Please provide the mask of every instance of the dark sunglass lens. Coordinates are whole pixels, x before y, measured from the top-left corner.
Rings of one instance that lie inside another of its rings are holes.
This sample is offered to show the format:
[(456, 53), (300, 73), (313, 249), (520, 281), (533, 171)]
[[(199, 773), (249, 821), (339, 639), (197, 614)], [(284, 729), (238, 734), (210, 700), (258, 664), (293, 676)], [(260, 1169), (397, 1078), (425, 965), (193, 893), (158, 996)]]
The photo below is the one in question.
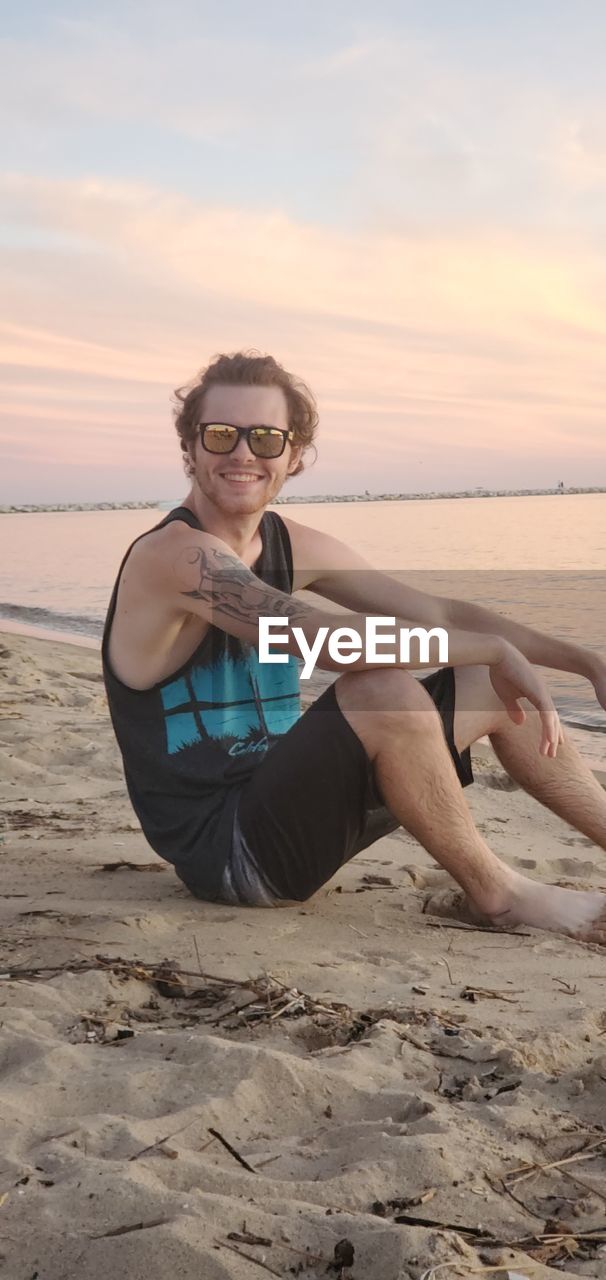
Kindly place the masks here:
[(251, 431), (251, 446), (252, 450), (257, 456), (264, 457), (274, 457), (279, 456), (283, 448), (283, 437), (282, 432), (276, 429), (264, 428), (261, 428)]
[(206, 448), (210, 451), (216, 453), (226, 453), (231, 451), (235, 446), (238, 434), (235, 428), (225, 425), (215, 424), (205, 426), (204, 431), (204, 443)]

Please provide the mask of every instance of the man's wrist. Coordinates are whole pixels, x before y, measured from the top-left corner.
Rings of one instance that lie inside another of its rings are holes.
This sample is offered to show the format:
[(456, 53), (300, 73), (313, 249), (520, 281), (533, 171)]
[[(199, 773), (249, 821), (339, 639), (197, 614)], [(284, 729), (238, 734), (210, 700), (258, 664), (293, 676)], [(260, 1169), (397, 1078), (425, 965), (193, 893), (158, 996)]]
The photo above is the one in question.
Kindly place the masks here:
[(508, 652), (513, 646), (501, 636), (497, 634), (487, 634), (486, 639), (489, 643), (489, 649), (487, 658), (485, 660), (487, 665), (491, 666), (495, 665), (503, 660)]
[(579, 660), (576, 669), (578, 674), (585, 678), (592, 683), (606, 674), (606, 662), (602, 656), (594, 651), (579, 647)]

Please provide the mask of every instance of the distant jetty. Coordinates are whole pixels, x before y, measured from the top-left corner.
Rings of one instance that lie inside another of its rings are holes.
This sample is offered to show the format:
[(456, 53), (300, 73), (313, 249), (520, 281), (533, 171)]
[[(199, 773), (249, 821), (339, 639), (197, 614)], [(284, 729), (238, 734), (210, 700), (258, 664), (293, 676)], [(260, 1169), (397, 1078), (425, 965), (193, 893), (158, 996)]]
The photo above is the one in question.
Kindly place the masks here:
[[(303, 495), (276, 497), (271, 505), (286, 504), (326, 504), (360, 502), (384, 502), (423, 501), (451, 499), (475, 499), (480, 498), (602, 494), (606, 492), (606, 487), (559, 487), (544, 489), (509, 489), (499, 490), (479, 488), (460, 491), (435, 491), (408, 493), (371, 493), (336, 495), (332, 494), (307, 496)], [(166, 508), (178, 504), (179, 498), (172, 500), (159, 500), (120, 502), (0, 505), (0, 514), (52, 512), (73, 512), (135, 510)]]
[(272, 505), (283, 503), (328, 503), (351, 502), (422, 501), (445, 499), (464, 499), (539, 496), (606, 493), (606, 487), (555, 487), (546, 489), (514, 489), (498, 490), (479, 488), (461, 491), (435, 491), (408, 493), (370, 493), (346, 495), (290, 496), (275, 498)]
[(0, 514), (58, 512), (74, 512), (132, 510), (155, 509), (164, 504), (164, 500), (149, 500), (147, 501), (132, 501), (88, 503), (23, 504), (7, 505), (0, 505)]

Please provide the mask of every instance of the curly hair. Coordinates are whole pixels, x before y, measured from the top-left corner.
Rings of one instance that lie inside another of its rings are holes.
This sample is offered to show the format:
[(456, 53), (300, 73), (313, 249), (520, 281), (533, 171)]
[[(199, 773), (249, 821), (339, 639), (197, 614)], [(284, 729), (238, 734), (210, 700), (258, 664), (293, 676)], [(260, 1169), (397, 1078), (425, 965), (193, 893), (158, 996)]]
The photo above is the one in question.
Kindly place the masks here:
[[(303, 381), (289, 372), (271, 356), (253, 350), (227, 354), (220, 354), (187, 385), (174, 391), (173, 411), (176, 430), (179, 437), (186, 473), (193, 474), (187, 448), (194, 443), (201, 404), (206, 391), (214, 385), (280, 387), (283, 391), (287, 402), (289, 427), (294, 433), (293, 445), (302, 447), (304, 453), (314, 447), (314, 439), (318, 423), (318, 415), (315, 397)], [(303, 456), (291, 475), (298, 475), (303, 469)]]

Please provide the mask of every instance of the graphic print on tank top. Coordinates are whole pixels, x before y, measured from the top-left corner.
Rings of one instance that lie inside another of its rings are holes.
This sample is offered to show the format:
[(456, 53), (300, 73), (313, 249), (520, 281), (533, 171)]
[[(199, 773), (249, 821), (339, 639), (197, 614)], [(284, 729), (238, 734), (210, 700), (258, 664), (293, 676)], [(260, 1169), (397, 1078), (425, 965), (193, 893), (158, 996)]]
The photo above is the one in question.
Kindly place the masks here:
[(227, 646), (205, 665), (194, 665), (188, 673), (161, 687), (161, 693), (166, 733), (167, 752), (172, 755), (203, 741), (213, 740), (232, 757), (266, 750), (272, 740), (286, 732), (300, 718), (299, 664), (293, 656), (278, 664), (260, 663), (257, 650), (241, 641)]

